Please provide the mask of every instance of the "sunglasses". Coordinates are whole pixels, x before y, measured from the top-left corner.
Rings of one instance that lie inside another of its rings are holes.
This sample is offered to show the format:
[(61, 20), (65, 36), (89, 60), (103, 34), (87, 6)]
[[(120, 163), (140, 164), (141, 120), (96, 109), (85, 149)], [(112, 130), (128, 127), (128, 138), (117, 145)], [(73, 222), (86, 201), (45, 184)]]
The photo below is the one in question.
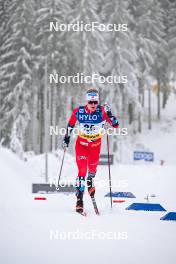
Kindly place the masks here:
[(93, 104), (97, 105), (98, 103), (98, 101), (88, 101), (88, 104), (92, 105)]

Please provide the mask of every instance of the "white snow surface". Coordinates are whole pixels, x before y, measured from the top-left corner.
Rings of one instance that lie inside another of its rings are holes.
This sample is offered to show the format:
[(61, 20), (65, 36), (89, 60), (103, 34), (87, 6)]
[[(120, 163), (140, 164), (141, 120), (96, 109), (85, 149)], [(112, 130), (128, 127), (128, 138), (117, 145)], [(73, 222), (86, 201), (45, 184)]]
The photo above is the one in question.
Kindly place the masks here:
[[(168, 212), (137, 211), (125, 210), (132, 202), (148, 202), (145, 198), (149, 197), (149, 203), (159, 203), (168, 211), (176, 211), (176, 157), (175, 153), (176, 145), (176, 107), (174, 94), (169, 100), (160, 122), (153, 121), (153, 129), (149, 132), (145, 127), (143, 135), (129, 136), (124, 142), (122, 164), (115, 163), (111, 168), (112, 182), (112, 191), (132, 192), (137, 198), (127, 199), (122, 203), (113, 203), (113, 210), (110, 209), (110, 199), (103, 196), (109, 192), (108, 181), (108, 166), (99, 166), (95, 181), (96, 189), (96, 199), (101, 215), (95, 216), (89, 195), (85, 191), (84, 202), (87, 218), (75, 213), (75, 205), (76, 199), (74, 194), (67, 195), (63, 194), (32, 194), (32, 183), (37, 183), (45, 182), (45, 155), (36, 156), (31, 153), (26, 154), (27, 161), (22, 161), (8, 149), (0, 147), (0, 217), (1, 222), (0, 251), (0, 264), (69, 264), (80, 263), (89, 264), (99, 263), (104, 264), (108, 263), (131, 264), (167, 264), (175, 264), (176, 254), (175, 248), (176, 240), (176, 221), (163, 221), (159, 219)], [(61, 179), (70, 182), (74, 182), (77, 175), (77, 170), (74, 157), (67, 152)], [(132, 159), (134, 150), (138, 145), (154, 152), (155, 158), (154, 163), (134, 163)], [(56, 183), (63, 153), (59, 151), (57, 155), (48, 153), (49, 179)], [(33, 199), (37, 196), (47, 197), (46, 201), (37, 201)], [(161, 160), (165, 161), (164, 166), (159, 165)]]
[[(152, 264), (157, 263), (163, 264), (167, 263), (174, 264), (176, 256), (175, 248), (176, 238), (176, 222), (161, 221), (160, 218), (167, 212), (141, 212), (125, 210), (125, 208), (133, 202), (147, 202), (144, 198), (148, 195), (155, 194), (156, 197), (149, 197), (149, 202), (153, 202), (160, 203), (167, 211), (176, 211), (175, 187), (176, 181), (176, 166), (172, 165), (159, 166), (159, 165), (152, 166), (120, 165), (114, 165), (111, 170), (113, 181), (113, 191), (129, 191), (135, 194), (136, 198), (128, 199), (123, 203), (119, 204), (114, 203), (111, 211), (109, 198), (103, 196), (108, 192), (108, 171), (106, 167), (99, 167), (96, 180), (97, 187), (96, 198), (102, 216), (96, 216), (93, 210), (89, 195), (85, 192), (85, 199), (84, 203), (88, 215), (86, 218), (77, 214), (74, 212), (75, 202), (75, 195), (53, 194), (47, 194), (40, 195), (46, 197), (47, 201), (37, 201), (33, 198), (38, 195), (31, 194), (31, 187), (32, 181), (37, 175), (30, 163), (21, 161), (12, 153), (8, 149), (0, 148), (0, 164), (1, 172), (0, 183), (1, 235), (0, 239), (1, 243), (1, 251), (0, 255), (1, 263), (6, 264), (14, 264), (33, 263), (39, 264), (60, 263), (64, 264), (83, 263), (112, 263), (129, 264), (148, 263)], [(109, 232), (116, 235), (115, 240), (108, 236)], [(103, 180), (106, 186), (100, 187), (100, 181)], [(71, 171), (73, 161), (71, 158), (69, 165)], [(67, 170), (65, 166), (62, 170)]]

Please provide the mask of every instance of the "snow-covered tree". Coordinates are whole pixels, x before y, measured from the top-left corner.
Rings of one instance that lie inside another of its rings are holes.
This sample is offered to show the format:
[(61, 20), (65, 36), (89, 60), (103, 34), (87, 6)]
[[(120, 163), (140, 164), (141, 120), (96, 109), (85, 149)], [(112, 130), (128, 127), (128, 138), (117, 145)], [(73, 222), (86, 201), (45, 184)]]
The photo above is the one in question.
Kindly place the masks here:
[(131, 23), (132, 25), (133, 20), (128, 7), (129, 6), (128, 1), (122, 1), (120, 0), (116, 1), (103, 1), (102, 8), (102, 19), (103, 23), (109, 23), (117, 25), (127, 24), (127, 31), (122, 31), (104, 32), (104, 41), (106, 45), (104, 52), (104, 60), (101, 71), (102, 73), (110, 75), (111, 74), (115, 76), (127, 76), (127, 83), (125, 84), (123, 83), (108, 85), (105, 89), (107, 96), (107, 100), (113, 101), (113, 104), (120, 113), (123, 122), (128, 119), (126, 117), (127, 113), (128, 105), (131, 101), (135, 105), (137, 105), (137, 96), (136, 98), (138, 84), (137, 81), (137, 74), (135, 64), (137, 58), (135, 46), (134, 32), (130, 28)]
[[(163, 10), (159, 2), (154, 0), (147, 0), (144, 2), (137, 0), (130, 0), (130, 10), (133, 15), (134, 19), (134, 23), (132, 27), (135, 32), (135, 37), (136, 47), (138, 59), (137, 58), (138, 71), (139, 93), (139, 101), (144, 107), (144, 90), (146, 86), (148, 90), (150, 98), (150, 93), (151, 85), (149, 81), (151, 75), (152, 77), (157, 78), (157, 74), (156, 69), (161, 69), (162, 65), (161, 58), (166, 58), (166, 53), (167, 45), (165, 39), (164, 40), (165, 32)], [(141, 113), (139, 111), (138, 126), (138, 131), (142, 132), (141, 131), (142, 127)], [(160, 90), (158, 93), (158, 115), (159, 117), (160, 106)], [(151, 116), (149, 116), (149, 124), (149, 128), (151, 128)], [(149, 103), (149, 115), (151, 114), (150, 107), (150, 100)]]
[(176, 2), (170, 0), (169, 5), (169, 9), (168, 22), (169, 26), (168, 35), (169, 43), (168, 41), (169, 47), (169, 68), (170, 78), (174, 83), (176, 80)]
[[(47, 0), (36, 4), (36, 17), (34, 27), (35, 25), (35, 37), (34, 54), (36, 54), (34, 61), (37, 69), (37, 74), (39, 78), (40, 83), (38, 89), (38, 98), (40, 107), (39, 110), (39, 118), (40, 126), (39, 133), (42, 133), (41, 141), (41, 151), (45, 150), (44, 149), (44, 142), (49, 135), (49, 129), (43, 133), (42, 132), (47, 122), (47, 126), (52, 125), (52, 126), (61, 125), (61, 115), (64, 121), (64, 106), (67, 100), (65, 91), (61, 84), (49, 84), (47, 79), (50, 74), (68, 75), (69, 62), (68, 46), (67, 41), (68, 37), (66, 33), (61, 31), (50, 30), (50, 22), (62, 24), (67, 23), (67, 17), (70, 10), (70, 5), (69, 1), (59, 1), (53, 0), (49, 1)], [(51, 137), (51, 141), (48, 147), (54, 149), (56, 146), (56, 138), (54, 135)], [(49, 113), (48, 119), (45, 115), (46, 111), (46, 94), (49, 94), (48, 100), (50, 115)], [(49, 90), (46, 93), (45, 89)], [(46, 72), (45, 65), (47, 69), (47, 73)], [(47, 74), (48, 76), (44, 76)]]
[[(1, 89), (3, 98), (3, 104), (1, 110), (4, 114), (2, 121), (2, 128), (5, 132), (4, 135), (8, 143), (11, 137), (11, 130), (14, 123), (17, 122), (15, 126), (20, 126), (17, 130), (23, 135), (22, 142), (22, 146), (25, 147), (25, 134), (28, 122), (30, 118), (29, 111), (29, 102), (31, 94), (31, 69), (32, 65), (31, 56), (31, 30), (32, 8), (31, 1), (25, 2), (21, 0), (17, 0), (10, 4), (8, 12), (10, 13), (9, 19), (7, 23), (7, 33), (4, 38), (1, 48), (1, 63), (0, 72), (2, 81), (1, 85)], [(21, 122), (16, 121), (20, 118)], [(18, 137), (19, 135), (15, 135)]]
[[(142, 113), (146, 111), (144, 91), (148, 89), (150, 99), (151, 94), (151, 80), (155, 79), (158, 83), (158, 119), (160, 115), (160, 107), (161, 103), (160, 94), (163, 93), (163, 108), (166, 104), (168, 96), (168, 79), (175, 80), (176, 51), (175, 40), (175, 16), (176, 8), (175, 1), (169, 0), (88, 0), (30, 0), (26, 1), (20, 0), (10, 0), (4, 1), (0, 0), (0, 98), (1, 102), (0, 109), (0, 136), (2, 141), (20, 155), (25, 150), (33, 150), (37, 153), (44, 152), (47, 145), (47, 150), (52, 150), (56, 148), (58, 139), (54, 135), (49, 137), (49, 126), (65, 126), (71, 111), (75, 106), (83, 102), (83, 95), (88, 85), (69, 83), (49, 83), (49, 75), (67, 76), (82, 73), (86, 75), (98, 74), (106, 77), (110, 75), (117, 76), (127, 76), (127, 83), (112, 84), (108, 83), (102, 84), (98, 82), (92, 84), (99, 89), (102, 103), (107, 102), (113, 105), (113, 112), (118, 112), (121, 126), (129, 126), (129, 132), (135, 132), (138, 124), (138, 131), (142, 133), (142, 125), (144, 121)], [(94, 22), (101, 23), (105, 25), (110, 24), (120, 25), (127, 24), (128, 31), (103, 31), (96, 29), (92, 31), (63, 31), (51, 30), (50, 22), (67, 25), (78, 23), (84, 25)], [(149, 128), (151, 128), (152, 109), (150, 100), (148, 106)]]

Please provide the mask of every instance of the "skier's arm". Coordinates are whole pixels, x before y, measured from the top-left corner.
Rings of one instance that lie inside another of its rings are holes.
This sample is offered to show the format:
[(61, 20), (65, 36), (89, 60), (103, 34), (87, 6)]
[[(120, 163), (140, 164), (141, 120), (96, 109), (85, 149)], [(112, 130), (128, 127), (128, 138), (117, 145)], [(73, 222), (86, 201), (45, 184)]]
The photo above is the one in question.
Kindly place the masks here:
[(72, 113), (68, 123), (66, 132), (65, 136), (63, 140), (63, 148), (68, 147), (70, 141), (70, 137), (73, 129), (77, 121), (76, 113), (78, 112), (78, 108), (74, 109)]
[(112, 127), (117, 128), (118, 128), (119, 125), (118, 120), (113, 114), (112, 115), (111, 108), (107, 105), (103, 106), (102, 105), (102, 109), (104, 120), (106, 120)]

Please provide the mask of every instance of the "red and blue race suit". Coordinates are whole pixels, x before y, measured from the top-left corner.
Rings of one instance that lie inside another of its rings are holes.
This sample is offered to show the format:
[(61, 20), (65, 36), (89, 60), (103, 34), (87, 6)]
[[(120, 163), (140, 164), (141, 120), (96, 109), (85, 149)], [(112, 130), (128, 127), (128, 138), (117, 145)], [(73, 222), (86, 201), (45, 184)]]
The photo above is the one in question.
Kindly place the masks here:
[(98, 165), (101, 146), (102, 130), (104, 127), (105, 122), (108, 122), (112, 127), (117, 128), (118, 126), (118, 121), (116, 117), (115, 118), (110, 111), (107, 115), (103, 106), (98, 105), (95, 111), (93, 112), (90, 111), (87, 106), (81, 106), (74, 109), (68, 123), (67, 131), (71, 131), (74, 127), (77, 121), (79, 126), (79, 133), (76, 142), (75, 148), (76, 156), (76, 160), (78, 168), (78, 177), (86, 177), (88, 168), (89, 173), (94, 174), (96, 173), (97, 165)]

